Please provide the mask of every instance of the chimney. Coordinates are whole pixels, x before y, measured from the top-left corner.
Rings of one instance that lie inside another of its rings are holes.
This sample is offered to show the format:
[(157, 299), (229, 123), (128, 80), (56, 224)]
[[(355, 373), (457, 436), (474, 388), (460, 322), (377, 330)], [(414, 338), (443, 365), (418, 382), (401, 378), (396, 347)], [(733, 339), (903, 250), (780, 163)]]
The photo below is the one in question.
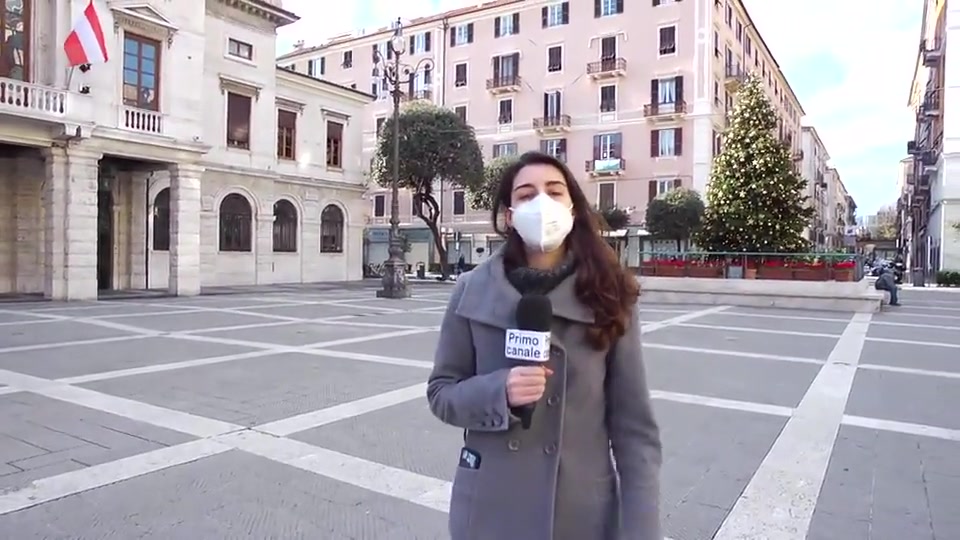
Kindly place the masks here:
[(299, 50), (303, 49), (305, 45), (305, 41), (303, 40), (298, 40), (298, 41), (294, 43), (294, 48), (295, 50)]

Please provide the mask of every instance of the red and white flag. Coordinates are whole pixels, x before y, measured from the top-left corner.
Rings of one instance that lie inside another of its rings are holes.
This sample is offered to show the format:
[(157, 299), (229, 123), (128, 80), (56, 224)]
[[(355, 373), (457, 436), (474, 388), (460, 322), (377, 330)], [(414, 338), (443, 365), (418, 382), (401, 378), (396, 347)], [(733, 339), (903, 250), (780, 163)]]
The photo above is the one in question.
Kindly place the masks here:
[(72, 30), (64, 42), (64, 50), (68, 59), (69, 66), (73, 67), (85, 64), (107, 63), (108, 57), (104, 35), (99, 18), (93, 0), (91, 0), (81, 15), (74, 23)]

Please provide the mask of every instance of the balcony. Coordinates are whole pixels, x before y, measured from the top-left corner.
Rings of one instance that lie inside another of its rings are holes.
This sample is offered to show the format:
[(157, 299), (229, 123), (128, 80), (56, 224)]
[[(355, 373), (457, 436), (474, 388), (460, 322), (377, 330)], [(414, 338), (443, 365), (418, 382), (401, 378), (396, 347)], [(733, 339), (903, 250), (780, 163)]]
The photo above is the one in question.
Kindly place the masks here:
[(518, 75), (501, 75), (486, 80), (486, 87), (489, 92), (493, 94), (501, 94), (512, 93), (520, 91), (522, 83), (522, 78)]
[(922, 151), (916, 140), (911, 140), (907, 142), (907, 153), (912, 156), (918, 156)]
[(941, 106), (940, 93), (937, 91), (929, 91), (925, 96), (920, 108), (921, 115), (927, 118), (931, 118), (938, 117), (941, 113)]
[(433, 94), (432, 89), (418, 89), (411, 92), (407, 92), (403, 94), (403, 101), (409, 102), (422, 101), (433, 101)]
[(673, 121), (686, 114), (687, 110), (686, 103), (682, 101), (678, 102), (654, 103), (644, 105), (644, 116), (654, 121)]
[(602, 80), (622, 77), (626, 75), (627, 63), (625, 58), (608, 58), (593, 62), (587, 63), (587, 73), (593, 80)]
[(23, 82), (18, 80), (4, 78), (0, 78), (0, 114), (8, 114), (40, 120), (57, 121), (63, 121), (70, 112), (69, 107), (69, 91), (55, 89), (41, 85)]
[(930, 42), (922, 41), (920, 47), (922, 56), (923, 66), (930, 68), (934, 68), (938, 66), (943, 56), (943, 40), (935, 39)]
[(163, 135), (163, 115), (156, 111), (127, 106), (121, 106), (119, 116), (119, 128), (146, 134), (159, 135)]
[(733, 93), (737, 92), (742, 85), (746, 82), (748, 74), (740, 65), (728, 65), (725, 65), (724, 87), (728, 92)]
[(564, 132), (570, 131), (571, 125), (571, 116), (564, 114), (552, 115), (534, 118), (532, 123), (534, 128), (538, 133), (545, 134)]
[(619, 176), (624, 174), (625, 170), (625, 160), (621, 158), (608, 158), (606, 159), (587, 160), (585, 163), (585, 171), (592, 177), (600, 177)]

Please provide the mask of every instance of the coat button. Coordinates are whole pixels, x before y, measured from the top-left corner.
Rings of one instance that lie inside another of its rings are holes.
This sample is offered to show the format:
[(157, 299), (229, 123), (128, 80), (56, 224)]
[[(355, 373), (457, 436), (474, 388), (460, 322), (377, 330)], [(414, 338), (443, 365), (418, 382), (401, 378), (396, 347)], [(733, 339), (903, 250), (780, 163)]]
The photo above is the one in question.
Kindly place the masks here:
[(507, 446), (510, 451), (518, 451), (520, 447), (520, 441), (516, 439), (510, 439)]
[(554, 454), (556, 452), (557, 448), (556, 444), (552, 443), (547, 445), (544, 449), (544, 453), (550, 455)]
[(559, 396), (555, 395), (548, 397), (547, 404), (549, 406), (555, 406), (559, 401)]

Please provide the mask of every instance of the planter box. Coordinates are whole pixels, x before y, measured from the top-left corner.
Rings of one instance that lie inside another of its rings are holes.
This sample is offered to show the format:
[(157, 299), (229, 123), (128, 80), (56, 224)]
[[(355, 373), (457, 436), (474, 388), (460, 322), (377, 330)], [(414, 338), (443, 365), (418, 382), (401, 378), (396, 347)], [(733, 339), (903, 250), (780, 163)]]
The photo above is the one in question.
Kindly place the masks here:
[(686, 272), (688, 277), (699, 278), (723, 278), (723, 267), (717, 266), (686, 266)]
[(826, 266), (821, 268), (802, 268), (794, 270), (794, 279), (802, 281), (828, 281), (830, 277), (830, 271)]
[(758, 276), (760, 279), (775, 280), (790, 280), (794, 279), (794, 273), (792, 269), (787, 267), (760, 267), (758, 270)]
[(835, 281), (841, 281), (848, 282), (854, 280), (854, 269), (844, 268), (842, 269), (834, 269), (833, 272)]
[(662, 266), (656, 266), (656, 276), (667, 277), (684, 277), (684, 267), (664, 265)]

